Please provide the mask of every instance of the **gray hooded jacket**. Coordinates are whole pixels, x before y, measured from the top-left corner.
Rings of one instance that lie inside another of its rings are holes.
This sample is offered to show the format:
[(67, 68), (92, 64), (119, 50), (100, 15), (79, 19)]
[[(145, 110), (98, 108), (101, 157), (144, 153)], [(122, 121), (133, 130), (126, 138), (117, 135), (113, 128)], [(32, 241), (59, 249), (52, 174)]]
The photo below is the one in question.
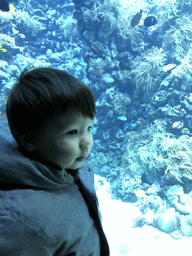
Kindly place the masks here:
[(0, 124), (0, 256), (109, 256), (109, 247), (101, 225), (97, 203), (97, 199), (94, 187), (94, 174), (92, 169), (85, 163), (84, 167), (76, 171), (64, 170), (60, 170), (54, 166), (42, 163), (36, 160), (29, 158), (18, 150), (16, 142), (12, 136), (6, 121), (1, 121)]

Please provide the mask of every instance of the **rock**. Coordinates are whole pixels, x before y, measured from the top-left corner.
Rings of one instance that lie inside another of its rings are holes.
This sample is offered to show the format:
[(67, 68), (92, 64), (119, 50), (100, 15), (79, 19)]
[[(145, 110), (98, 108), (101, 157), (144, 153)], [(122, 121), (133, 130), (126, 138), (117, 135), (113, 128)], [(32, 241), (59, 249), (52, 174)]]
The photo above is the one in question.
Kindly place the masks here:
[(181, 214), (186, 215), (190, 215), (188, 214), (192, 213), (192, 207), (189, 205), (184, 205), (180, 203), (176, 202), (174, 204), (176, 210)]
[(105, 73), (101, 78), (101, 82), (104, 82), (105, 84), (112, 85), (114, 83), (114, 79), (112, 77), (109, 73)]
[(172, 186), (168, 189), (166, 193), (167, 197), (171, 196), (176, 195), (180, 196), (184, 194), (183, 189), (183, 187), (179, 185), (176, 185)]
[(151, 199), (150, 203), (154, 210), (156, 211), (161, 208), (163, 203), (162, 199), (158, 196), (153, 196)]
[(188, 221), (191, 225), (192, 223), (192, 212), (187, 218)]
[(163, 90), (156, 92), (152, 99), (152, 103), (153, 105), (158, 106), (164, 105), (166, 104), (168, 95), (167, 96), (167, 91)]
[(190, 216), (181, 216), (180, 230), (183, 236), (192, 236), (192, 224), (190, 223), (192, 220), (191, 221), (192, 217), (192, 214), (188, 215)]
[(175, 210), (172, 208), (168, 209), (165, 213), (166, 214), (161, 215), (157, 220), (157, 227), (162, 231), (168, 233), (170, 233), (176, 230), (177, 230), (177, 223), (178, 225), (177, 219), (175, 214)]

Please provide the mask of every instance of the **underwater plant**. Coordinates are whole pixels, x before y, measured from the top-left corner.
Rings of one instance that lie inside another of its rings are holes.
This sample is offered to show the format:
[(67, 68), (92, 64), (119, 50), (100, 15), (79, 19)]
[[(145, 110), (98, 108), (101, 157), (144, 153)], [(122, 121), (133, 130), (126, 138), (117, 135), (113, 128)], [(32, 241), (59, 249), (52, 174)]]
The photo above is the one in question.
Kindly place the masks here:
[(150, 50), (146, 51), (142, 54), (142, 58), (145, 59), (143, 60), (151, 64), (153, 69), (155, 70), (158, 69), (160, 71), (162, 71), (162, 67), (164, 66), (166, 59), (167, 56), (166, 55), (162, 48), (155, 47), (153, 46)]
[(141, 91), (147, 93), (147, 94), (156, 88), (160, 79), (160, 77), (163, 72), (162, 73), (162, 68), (164, 65), (166, 60), (166, 56), (165, 52), (157, 47), (153, 47), (147, 51), (144, 52), (141, 56), (141, 58), (135, 58), (135, 59), (132, 63), (132, 65), (131, 74), (133, 78), (133, 82), (135, 83), (136, 89), (136, 94)]

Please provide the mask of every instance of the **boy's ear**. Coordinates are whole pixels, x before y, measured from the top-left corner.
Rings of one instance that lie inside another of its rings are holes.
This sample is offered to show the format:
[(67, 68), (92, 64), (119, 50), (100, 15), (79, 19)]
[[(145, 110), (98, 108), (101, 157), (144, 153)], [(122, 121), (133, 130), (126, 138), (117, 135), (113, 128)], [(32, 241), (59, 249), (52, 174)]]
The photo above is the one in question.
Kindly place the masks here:
[(24, 148), (29, 152), (34, 152), (32, 151), (36, 150), (36, 146), (31, 139), (30, 133), (29, 135), (25, 134), (24, 133), (21, 137), (20, 142), (22, 147)]

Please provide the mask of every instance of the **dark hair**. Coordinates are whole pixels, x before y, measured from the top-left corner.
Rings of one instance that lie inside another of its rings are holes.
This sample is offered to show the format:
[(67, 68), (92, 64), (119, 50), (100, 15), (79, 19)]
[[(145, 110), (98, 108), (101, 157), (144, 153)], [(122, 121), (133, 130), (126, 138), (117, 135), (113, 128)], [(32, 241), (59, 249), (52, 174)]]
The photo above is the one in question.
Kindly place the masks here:
[(6, 111), (9, 125), (13, 136), (18, 143), (20, 142), (20, 137), (24, 134), (29, 136), (29, 138), (33, 138), (45, 120), (66, 112), (71, 108), (75, 108), (81, 112), (85, 116), (93, 119), (96, 112), (95, 105), (95, 100), (92, 92), (85, 84), (69, 74), (61, 70), (50, 68), (36, 68), (30, 71), (27, 67), (21, 74), (18, 81), (11, 90), (7, 100)]

